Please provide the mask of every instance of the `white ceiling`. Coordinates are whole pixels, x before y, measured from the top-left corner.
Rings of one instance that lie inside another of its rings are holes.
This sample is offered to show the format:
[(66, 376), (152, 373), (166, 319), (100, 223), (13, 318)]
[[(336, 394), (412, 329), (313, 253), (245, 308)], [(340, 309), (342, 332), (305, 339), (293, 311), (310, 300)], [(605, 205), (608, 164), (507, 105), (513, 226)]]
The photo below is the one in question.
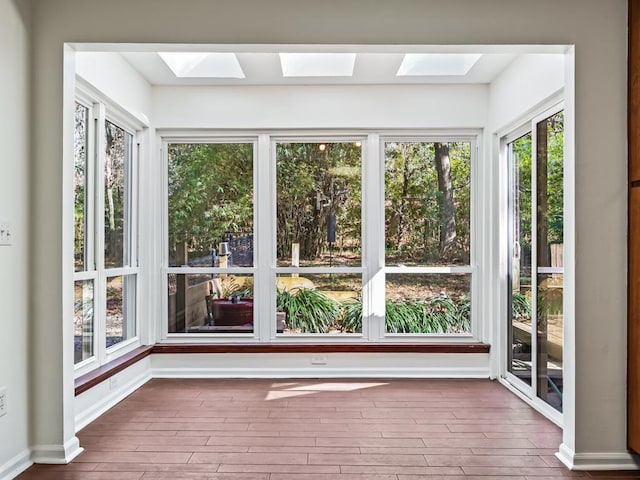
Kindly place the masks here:
[[(450, 84), (489, 83), (513, 61), (521, 51), (499, 52), (482, 52), (480, 48), (472, 51), (476, 53), (484, 53), (466, 75), (456, 76), (416, 76), (400, 77), (396, 75), (405, 53), (452, 52), (452, 46), (446, 49), (434, 47), (398, 47), (390, 48), (380, 47), (379, 51), (372, 51), (371, 47), (360, 50), (353, 48), (339, 50), (357, 53), (353, 77), (307, 77), (287, 78), (283, 77), (278, 52), (302, 51), (300, 47), (282, 46), (271, 51), (240, 51), (240, 49), (214, 49), (204, 46), (190, 47), (188, 50), (174, 46), (173, 51), (233, 51), (236, 55), (246, 78), (177, 78), (155, 51), (167, 51), (166, 47), (154, 51), (134, 52), (120, 51), (121, 55), (152, 85), (295, 85), (328, 84), (345, 85), (354, 84), (423, 84), (446, 83)], [(302, 50), (307, 52), (326, 51), (326, 47), (307, 46)], [(463, 49), (457, 48), (453, 52), (470, 52), (468, 47)]]

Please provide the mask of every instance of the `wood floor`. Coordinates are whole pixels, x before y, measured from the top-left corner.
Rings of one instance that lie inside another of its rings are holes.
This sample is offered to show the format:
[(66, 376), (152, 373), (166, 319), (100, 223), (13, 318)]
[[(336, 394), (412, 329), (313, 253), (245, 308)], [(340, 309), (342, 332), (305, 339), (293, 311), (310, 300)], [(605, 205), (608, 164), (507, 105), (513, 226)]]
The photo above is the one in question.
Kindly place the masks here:
[(629, 473), (590, 473), (568, 471), (554, 456), (561, 441), (561, 431), (496, 382), (485, 380), (236, 380), (156, 379), (148, 383), (77, 434), (85, 451), (70, 464), (63, 466), (35, 465), (19, 476), (18, 480), (130, 480), (191, 479), (228, 480), (382, 480), (461, 479), (540, 480), (565, 477), (638, 478)]

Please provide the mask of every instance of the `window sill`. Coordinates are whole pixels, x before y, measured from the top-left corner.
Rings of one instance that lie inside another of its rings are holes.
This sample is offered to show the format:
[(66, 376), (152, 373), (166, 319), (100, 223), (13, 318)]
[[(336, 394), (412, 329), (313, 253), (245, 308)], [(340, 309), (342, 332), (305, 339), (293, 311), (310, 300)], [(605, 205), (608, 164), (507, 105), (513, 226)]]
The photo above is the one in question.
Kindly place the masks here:
[(164, 354), (187, 353), (466, 353), (489, 353), (490, 345), (482, 343), (325, 343), (321, 344), (317, 343), (312, 344), (306, 343), (274, 343), (228, 344), (155, 344), (152, 353)]

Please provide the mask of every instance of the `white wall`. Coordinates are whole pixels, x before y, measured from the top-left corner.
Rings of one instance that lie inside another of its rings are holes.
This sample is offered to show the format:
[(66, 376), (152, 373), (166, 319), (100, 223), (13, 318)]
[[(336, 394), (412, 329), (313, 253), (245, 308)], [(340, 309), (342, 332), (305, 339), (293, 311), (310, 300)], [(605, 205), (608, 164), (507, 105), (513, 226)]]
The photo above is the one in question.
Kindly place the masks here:
[(136, 117), (148, 124), (148, 115), (151, 109), (151, 87), (147, 82), (121, 55), (111, 52), (76, 52), (76, 73), (87, 81), (121, 107)]
[(527, 54), (519, 57), (513, 62), (492, 82), (489, 91), (488, 131), (492, 134), (507, 127), (520, 120), (539, 104), (558, 92), (564, 87), (564, 73), (566, 56), (562, 54)]
[(319, 356), (302, 353), (285, 353), (275, 354), (155, 354), (151, 356), (152, 374), (154, 378), (173, 377), (218, 378), (329, 378), (345, 377), (358, 378), (395, 378), (399, 377), (432, 378), (488, 378), (488, 354), (469, 354), (461, 355), (439, 354), (412, 354), (392, 353), (381, 355), (377, 353), (331, 353), (324, 355), (324, 364), (315, 364), (312, 358)]
[(441, 85), (363, 86), (280, 86), (244, 87), (154, 87), (152, 116), (157, 129), (168, 128), (215, 128), (232, 129), (253, 128), (257, 129), (352, 128), (482, 128), (486, 120), (487, 97), (488, 89), (487, 85)]
[(80, 430), (146, 383), (151, 377), (151, 361), (150, 357), (146, 357), (131, 366), (79, 395), (75, 399), (75, 424), (78, 431)]
[(22, 469), (29, 460), (28, 382), (29, 350), (28, 338), (30, 317), (29, 312), (30, 290), (28, 264), (30, 235), (29, 220), (29, 171), (28, 116), (29, 100), (28, 54), (29, 44), (28, 35), (30, 16), (28, 1), (0, 0), (0, 57), (2, 61), (2, 72), (0, 76), (0, 143), (2, 150), (0, 157), (0, 218), (12, 223), (13, 246), (0, 246), (0, 356), (0, 388), (7, 387), (8, 413), (0, 418), (0, 479), (11, 478), (16, 469)]
[(621, 454), (625, 451), (624, 410), (618, 407), (624, 402), (624, 382), (619, 382), (619, 372), (625, 372), (626, 318), (626, 0), (539, 0), (533, 3), (508, 0), (411, 1), (365, 0), (312, 2), (243, 0), (149, 0), (100, 2), (96, 0), (34, 0), (33, 97), (38, 114), (33, 123), (32, 214), (34, 261), (39, 274), (31, 279), (30, 288), (39, 295), (32, 305), (36, 330), (33, 371), (36, 385), (43, 385), (33, 398), (34, 434), (38, 439), (58, 446), (69, 440), (67, 395), (73, 384), (67, 378), (73, 367), (69, 335), (64, 335), (64, 321), (72, 303), (63, 288), (72, 274), (61, 253), (71, 256), (66, 241), (73, 224), (62, 215), (65, 208), (63, 144), (63, 42), (131, 42), (311, 44), (316, 43), (362, 44), (575, 44), (576, 156), (576, 247), (575, 251), (576, 299), (575, 403), (565, 406), (575, 412), (575, 443), (570, 446), (570, 456), (581, 455)]

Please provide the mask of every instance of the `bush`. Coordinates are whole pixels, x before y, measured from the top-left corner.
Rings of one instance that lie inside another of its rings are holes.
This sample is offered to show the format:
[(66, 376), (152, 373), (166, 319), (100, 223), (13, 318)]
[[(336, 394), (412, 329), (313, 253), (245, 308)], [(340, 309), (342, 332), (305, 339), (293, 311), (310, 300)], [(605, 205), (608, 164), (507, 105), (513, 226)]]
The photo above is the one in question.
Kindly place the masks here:
[(278, 290), (277, 295), (277, 310), (286, 312), (286, 319), (287, 327), (293, 330), (299, 330), (304, 333), (327, 333), (332, 325), (335, 324), (340, 315), (340, 304), (318, 290), (302, 288), (291, 292), (282, 290)]
[(519, 319), (531, 319), (531, 303), (526, 295), (520, 292), (513, 292), (512, 303), (512, 314), (514, 318)]
[[(446, 295), (442, 294), (423, 300), (387, 301), (385, 307), (385, 320), (387, 332), (392, 333), (462, 333), (469, 332), (471, 327), (471, 306), (469, 297), (461, 296), (457, 301)], [(344, 329), (351, 331), (360, 331), (362, 324), (362, 303), (358, 299), (342, 304), (343, 313), (342, 322)]]
[(349, 300), (341, 304), (342, 311), (341, 320), (342, 328), (348, 332), (362, 332), (362, 304), (361, 300)]

